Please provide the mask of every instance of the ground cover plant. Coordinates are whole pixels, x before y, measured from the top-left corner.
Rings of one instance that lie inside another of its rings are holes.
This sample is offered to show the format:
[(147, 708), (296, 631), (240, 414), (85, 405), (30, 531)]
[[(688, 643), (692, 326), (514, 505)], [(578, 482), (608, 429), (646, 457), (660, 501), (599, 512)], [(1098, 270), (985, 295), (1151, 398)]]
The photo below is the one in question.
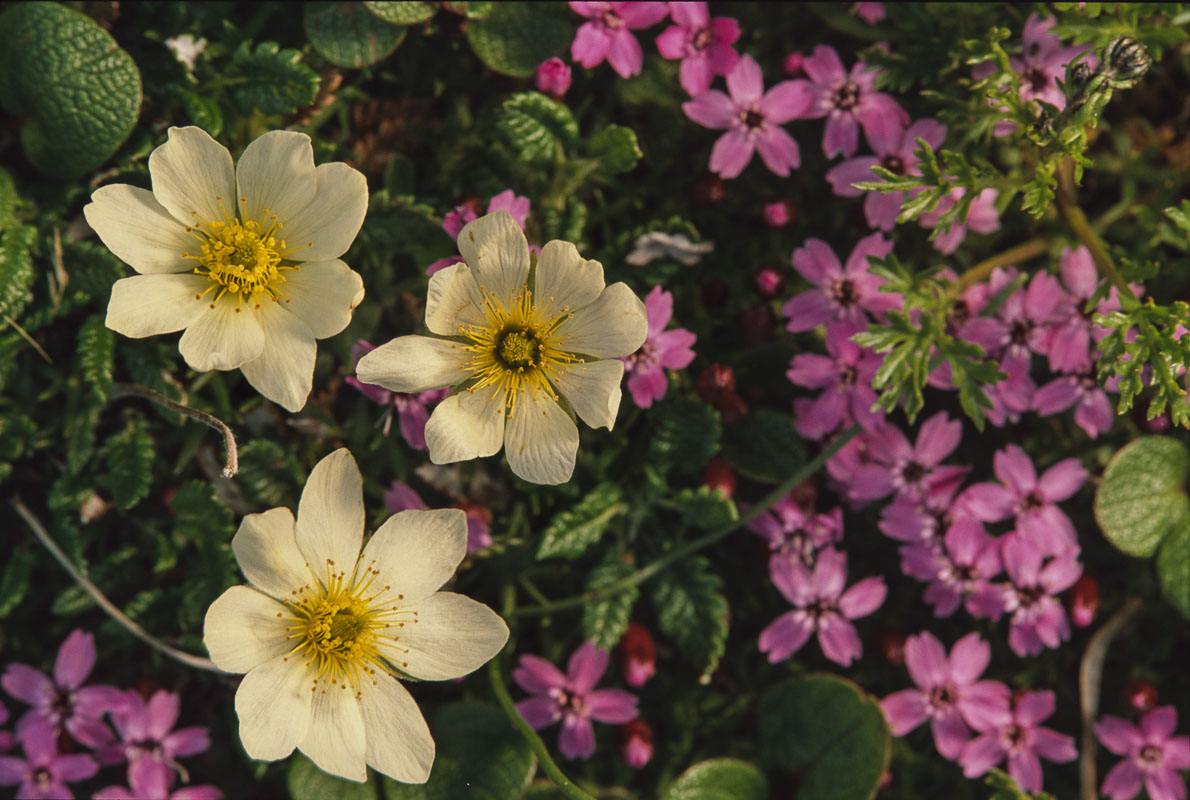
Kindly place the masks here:
[(725, 798), (1089, 798), (1183, 800), (1190, 766), (1190, 403), (1190, 199), (1190, 8), (1181, 4), (811, 4), (382, 2), (282, 4), (0, 3), (0, 521), (0, 786), (19, 797), (178, 798)]

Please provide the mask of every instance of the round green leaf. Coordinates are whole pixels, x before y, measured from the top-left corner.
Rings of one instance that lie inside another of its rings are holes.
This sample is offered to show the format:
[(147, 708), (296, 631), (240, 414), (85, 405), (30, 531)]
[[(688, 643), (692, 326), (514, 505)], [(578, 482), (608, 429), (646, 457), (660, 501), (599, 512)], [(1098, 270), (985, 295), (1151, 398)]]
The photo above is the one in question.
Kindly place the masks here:
[(663, 796), (664, 800), (765, 800), (768, 796), (768, 783), (763, 773), (754, 766), (745, 762), (727, 758), (704, 761), (691, 767), (678, 777)]
[(383, 784), (387, 800), (453, 800), (458, 797), (473, 800), (516, 800), (525, 791), (536, 769), (536, 761), (527, 743), (497, 707), (475, 703), (461, 702), (442, 706), (430, 721), (430, 729), (436, 745), (436, 756), (429, 780), (423, 785), (407, 785), (385, 778)]
[(487, 17), (469, 26), (466, 32), (468, 40), (477, 55), (485, 65), (497, 72), (515, 77), (529, 77), (539, 64), (551, 57), (565, 54), (573, 37), (574, 27), (566, 4), (545, 3), (507, 2), (496, 4)]
[(766, 758), (775, 766), (802, 773), (798, 800), (867, 800), (875, 795), (889, 761), (890, 739), (884, 716), (877, 702), (864, 694), (851, 682), (829, 675), (817, 675), (778, 684), (766, 692), (759, 702), (758, 725)]
[(1170, 527), (1190, 515), (1190, 506), (1183, 485), (1190, 467), (1190, 458), (1182, 444), (1169, 437), (1146, 437), (1133, 442), (1116, 453), (1108, 464), (1094, 501), (1095, 517), (1106, 538), (1124, 553), (1138, 557), (1150, 557)]
[(364, 7), (376, 17), (386, 22), (396, 25), (410, 25), (430, 19), (435, 13), (435, 7), (427, 2), (368, 1), (363, 3)]
[(331, 62), (341, 67), (358, 68), (378, 63), (392, 53), (404, 38), (407, 29), (400, 25), (387, 23), (368, 13), (357, 3), (310, 2), (303, 5), (303, 22), (308, 37), (316, 49)]
[(290, 762), (286, 778), (287, 786), (292, 800), (377, 800), (376, 780), (370, 775), (368, 782), (361, 784), (325, 773), (303, 755), (297, 753)]
[(127, 138), (138, 119), (142, 97), (141, 76), (133, 60), (109, 34), (84, 15), (54, 3), (20, 3), (0, 14), (0, 100), (11, 112), (28, 117), (20, 133), (27, 158), (42, 172), (58, 178), (71, 178), (92, 171), (112, 155)]
[(1166, 599), (1185, 617), (1190, 619), (1190, 517), (1182, 517), (1171, 529), (1161, 545), (1156, 562), (1159, 581)]

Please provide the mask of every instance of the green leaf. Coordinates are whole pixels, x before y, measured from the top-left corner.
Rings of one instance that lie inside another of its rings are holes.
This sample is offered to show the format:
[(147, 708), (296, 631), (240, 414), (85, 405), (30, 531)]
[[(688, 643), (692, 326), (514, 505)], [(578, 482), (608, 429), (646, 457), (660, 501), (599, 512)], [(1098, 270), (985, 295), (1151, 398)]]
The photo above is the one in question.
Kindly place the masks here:
[(437, 750), (429, 780), (423, 785), (402, 784), (386, 777), (381, 780), (387, 800), (455, 800), (460, 797), (469, 800), (517, 800), (526, 789), (536, 769), (536, 761), (528, 744), (499, 709), (490, 705), (468, 702), (457, 702), (440, 707), (430, 721), (430, 728)]
[(103, 317), (97, 314), (88, 318), (79, 329), (77, 345), (77, 357), (82, 375), (95, 391), (101, 402), (106, 402), (111, 387), (114, 365), (115, 334), (105, 326)]
[(502, 2), (495, 5), (487, 17), (468, 26), (466, 30), (467, 39), (481, 61), (494, 71), (514, 77), (530, 77), (540, 63), (554, 56), (566, 56), (573, 36), (573, 26), (568, 8), (564, 4), (520, 2)]
[(740, 518), (735, 502), (716, 489), (703, 485), (696, 489), (688, 488), (683, 489), (674, 496), (673, 503), (680, 509), (686, 525), (707, 530), (718, 528), (729, 524)]
[(34, 276), (30, 250), (36, 237), (36, 229), (30, 226), (21, 226), (5, 231), (0, 240), (0, 315), (6, 315), (15, 319), (20, 315), (31, 296), (30, 291)]
[(359, 783), (334, 776), (322, 771), (311, 761), (300, 753), (296, 753), (290, 761), (286, 775), (286, 783), (290, 796), (294, 800), (378, 800), (376, 773), (370, 773), (367, 783)]
[(0, 619), (6, 618), (20, 604), (28, 589), (32, 575), (32, 571), (37, 559), (33, 551), (22, 547), (16, 547), (11, 552), (5, 565), (3, 573), (0, 577)]
[(231, 93), (233, 100), (246, 115), (256, 111), (266, 114), (294, 114), (298, 109), (312, 104), (319, 89), (319, 76), (308, 66), (300, 61), (302, 53), (295, 49), (281, 49), (276, 42), (259, 42), (254, 50), (250, 50), (248, 42), (243, 42), (235, 52), (226, 77), (244, 81), (235, 85)]
[(1156, 566), (1158, 577), (1164, 596), (1185, 618), (1190, 619), (1190, 517), (1182, 517), (1172, 527), (1162, 543), (1156, 559)]
[[(636, 586), (586, 603), (583, 609), (583, 634), (602, 649), (609, 650), (616, 646), (626, 631), (633, 606), (639, 595), (639, 590)], [(585, 590), (589, 592), (604, 589), (633, 573), (633, 565), (616, 558), (593, 568), (588, 574)]]
[(721, 593), (722, 580), (710, 570), (710, 563), (705, 557), (697, 556), (679, 562), (659, 575), (654, 582), (652, 596), (660, 630), (668, 637), (707, 675), (714, 671), (725, 650), (728, 627), (728, 603)]
[[(392, 53), (405, 37), (407, 29), (401, 24), (389, 24), (376, 12), (369, 14), (357, 3), (312, 2), (303, 4), (303, 21), (307, 36), (316, 49), (330, 62), (341, 67), (358, 68), (378, 63)], [(425, 5), (420, 3), (385, 3), (384, 5)]]
[(798, 800), (867, 800), (875, 796), (889, 760), (890, 738), (884, 715), (876, 700), (861, 693), (855, 684), (831, 675), (816, 675), (776, 684), (760, 698), (757, 724), (766, 758), (777, 768), (800, 773)]
[[(1181, 207), (1169, 207), (1163, 210), (1163, 213), (1179, 227), (1184, 232), (1190, 235), (1190, 200), (1181, 200)], [(0, 214), (0, 227), (2, 227), (2, 214)]]
[(192, 91), (183, 91), (180, 96), (183, 108), (187, 116), (193, 124), (201, 128), (213, 137), (218, 137), (223, 130), (224, 124), (222, 112), (218, 103), (214, 98), (202, 95)]
[(14, 223), (14, 217), (17, 198), (15, 184), (10, 174), (0, 167), (0, 232)]
[(203, 481), (191, 480), (179, 487), (170, 505), (175, 515), (174, 524), (174, 535), (181, 540), (199, 543), (211, 541), (218, 542), (229, 540), (232, 535), (233, 514), (230, 510), (216, 500), (213, 486)]
[(129, 510), (147, 496), (152, 482), (153, 442), (149, 434), (134, 425), (130, 425), (123, 430), (109, 437), (106, 442), (106, 462), (109, 485), (115, 505), (122, 510)]
[(760, 408), (755, 410), (740, 422), (728, 428), (724, 434), (723, 457), (738, 473), (756, 481), (775, 484), (781, 483), (805, 464), (805, 441), (794, 431), (792, 416), (769, 409)]
[(587, 140), (586, 149), (589, 156), (598, 159), (600, 163), (599, 172), (607, 177), (632, 171), (643, 156), (638, 144), (636, 134), (631, 128), (613, 124), (606, 127), (594, 134)]
[(650, 461), (664, 471), (673, 470), (682, 475), (693, 476), (701, 472), (710, 458), (718, 451), (722, 428), (718, 413), (708, 405), (698, 400), (679, 399), (656, 407), (661, 417), (650, 445)]
[(1054, 800), (1054, 796), (1044, 792), (1030, 794), (1022, 790), (1016, 782), (1008, 774), (997, 768), (992, 768), (984, 778), (983, 782), (997, 791), (987, 800)]
[(0, 14), (0, 102), (15, 114), (26, 118), (20, 136), (28, 159), (41, 171), (57, 178), (74, 178), (97, 168), (117, 150), (133, 130), (139, 116), (142, 97), (141, 76), (131, 56), (117, 45), (113, 37), (84, 15), (56, 3), (18, 3)]
[(0, 462), (9, 462), (19, 460), (25, 453), (28, 445), (37, 434), (37, 427), (32, 418), (19, 412), (14, 411), (0, 414)]
[(663, 800), (765, 800), (769, 794), (768, 783), (763, 773), (754, 766), (745, 762), (728, 758), (719, 758), (701, 762), (692, 766), (676, 779), (663, 796)]
[(391, 24), (404, 26), (418, 23), (429, 19), (437, 12), (432, 4), (427, 2), (419, 2), (367, 1), (362, 4), (372, 14), (379, 19)]
[(496, 120), (497, 132), (517, 155), (518, 159), (526, 163), (539, 165), (553, 162), (557, 150), (572, 144), (577, 140), (579, 131), (577, 123), (568, 107), (538, 92), (517, 93), (504, 101)]
[(1138, 557), (1149, 557), (1155, 552), (1162, 538), (1173, 526), (1190, 520), (1190, 503), (1183, 487), (1190, 465), (1190, 456), (1183, 445), (1175, 439), (1155, 436), (1138, 439), (1117, 452), (1108, 464), (1094, 501), (1095, 518), (1108, 540), (1124, 553)]
[(235, 479), (249, 502), (261, 508), (269, 508), (286, 505), (294, 507), (293, 501), (299, 496), (302, 482), (294, 478), (297, 467), (290, 453), (278, 443), (269, 439), (256, 438), (239, 448), (239, 472)]
[(571, 509), (557, 514), (543, 533), (537, 553), (537, 559), (558, 558), (573, 560), (580, 556), (593, 544), (599, 540), (612, 518), (626, 510), (620, 489), (614, 484), (606, 483), (596, 487)]

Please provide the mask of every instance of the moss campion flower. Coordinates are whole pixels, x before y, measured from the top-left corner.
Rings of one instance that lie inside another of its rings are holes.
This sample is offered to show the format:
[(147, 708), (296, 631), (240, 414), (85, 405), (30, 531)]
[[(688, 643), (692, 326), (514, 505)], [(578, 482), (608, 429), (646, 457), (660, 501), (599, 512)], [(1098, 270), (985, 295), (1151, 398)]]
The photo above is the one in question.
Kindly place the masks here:
[(431, 276), (426, 308), (426, 326), (434, 336), (402, 336), (363, 356), (356, 367), (359, 380), (405, 394), (454, 386), (453, 392), (434, 409), (424, 431), (432, 462), (442, 464), (493, 455), (503, 446), (513, 473), (533, 483), (556, 484), (567, 481), (573, 471), (579, 438), (574, 414), (593, 427), (612, 428), (619, 405), (624, 364), (617, 359), (635, 352), (647, 337), (647, 319), (643, 303), (624, 282), (606, 286), (600, 262), (583, 259), (573, 244), (557, 241), (546, 243), (532, 271), (525, 236), (508, 212), (498, 211), (467, 224), (457, 240), (465, 262), (449, 266)]
[(342, 448), (323, 459), (313, 470), (301, 496), (297, 518), (285, 507), (245, 516), (231, 547), (251, 585), (228, 588), (208, 609), (203, 639), (217, 667), (232, 673), (247, 673), (235, 696), (244, 751), (257, 760), (285, 759), (296, 747), (323, 770), (358, 782), (367, 779), (366, 765), (400, 781), (420, 784), (428, 778), (436, 749), (415, 701), (396, 678), (398, 672), (422, 680), (451, 680), (473, 671), (499, 652), (509, 636), (506, 624), (489, 608), (464, 596), (436, 590), (449, 579), (466, 553), (466, 518), (461, 510), (405, 511), (388, 519), (360, 551), (364, 528), (361, 475), (350, 453)]
[(364, 294), (361, 277), (340, 260), (362, 225), (369, 197), (363, 174), (340, 162), (315, 167), (311, 139), (303, 133), (270, 131), (248, 145), (235, 168), (229, 151), (197, 127), (170, 128), (169, 139), (148, 158), (153, 191), (122, 184), (100, 187), (84, 210), (87, 221), (111, 251), (141, 274), (115, 282), (106, 317), (107, 327), (135, 339), (183, 330), (179, 348), (188, 365), (198, 371), (241, 369), (248, 381), (266, 397), (294, 412), (302, 408), (311, 389), (317, 340), (343, 331)]

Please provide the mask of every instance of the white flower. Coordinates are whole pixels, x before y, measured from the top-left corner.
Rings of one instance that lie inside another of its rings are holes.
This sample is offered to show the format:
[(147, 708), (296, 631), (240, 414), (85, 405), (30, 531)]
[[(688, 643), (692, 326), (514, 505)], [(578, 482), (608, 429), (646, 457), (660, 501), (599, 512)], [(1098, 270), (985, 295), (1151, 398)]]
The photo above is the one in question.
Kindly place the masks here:
[(198, 127), (170, 128), (169, 139), (148, 158), (153, 192), (123, 184), (100, 187), (84, 210), (87, 221), (111, 251), (141, 274), (115, 282), (105, 319), (108, 327), (133, 339), (186, 329), (178, 346), (187, 363), (197, 371), (240, 369), (257, 391), (291, 411), (301, 410), (311, 389), (317, 340), (343, 331), (364, 294), (361, 277), (340, 260), (362, 225), (369, 195), (363, 174), (340, 162), (314, 166), (312, 144), (307, 135), (283, 130), (266, 133), (247, 146), (235, 170), (229, 152)]
[(707, 241), (694, 244), (688, 237), (681, 233), (671, 235), (663, 232), (653, 232), (640, 236), (634, 244), (633, 250), (625, 257), (625, 261), (634, 266), (643, 266), (657, 259), (672, 259), (686, 266), (697, 264), (705, 254), (714, 251), (714, 242)]
[(296, 747), (326, 772), (357, 781), (366, 780), (366, 764), (399, 781), (417, 783), (427, 780), (436, 751), (427, 726), (413, 698), (393, 674), (398, 671), (423, 680), (449, 680), (473, 671), (498, 653), (508, 639), (507, 625), (489, 607), (461, 595), (436, 590), (450, 578), (466, 552), (466, 516), (459, 510), (405, 511), (387, 519), (359, 553), (365, 527), (361, 475), (350, 453), (342, 448), (317, 463), (303, 491), (296, 520), (287, 507), (245, 516), (231, 546), (251, 586), (231, 587), (212, 604), (205, 618), (204, 641), (216, 666), (228, 672), (246, 673), (234, 699), (244, 749), (254, 759), (275, 760), (287, 757)]
[(647, 335), (645, 306), (624, 282), (605, 287), (602, 265), (582, 258), (573, 244), (554, 240), (545, 245), (532, 273), (525, 234), (507, 212), (499, 211), (471, 222), (460, 231), (458, 245), (465, 263), (454, 264), (431, 276), (426, 307), (426, 328), (443, 339), (416, 335), (397, 338), (364, 356), (356, 366), (360, 381), (407, 393), (454, 386), (456, 390), (435, 408), (424, 430), (431, 460), (440, 464), (493, 455), (504, 446), (511, 470), (525, 480), (553, 485), (568, 480), (573, 471), (579, 438), (574, 413), (592, 427), (612, 428), (621, 399), (622, 357), (637, 351)]
[(204, 51), (208, 43), (205, 38), (196, 39), (192, 34), (181, 34), (183, 35), (166, 39), (165, 44), (171, 51), (177, 60), (185, 66), (191, 72), (194, 68), (197, 57)]

